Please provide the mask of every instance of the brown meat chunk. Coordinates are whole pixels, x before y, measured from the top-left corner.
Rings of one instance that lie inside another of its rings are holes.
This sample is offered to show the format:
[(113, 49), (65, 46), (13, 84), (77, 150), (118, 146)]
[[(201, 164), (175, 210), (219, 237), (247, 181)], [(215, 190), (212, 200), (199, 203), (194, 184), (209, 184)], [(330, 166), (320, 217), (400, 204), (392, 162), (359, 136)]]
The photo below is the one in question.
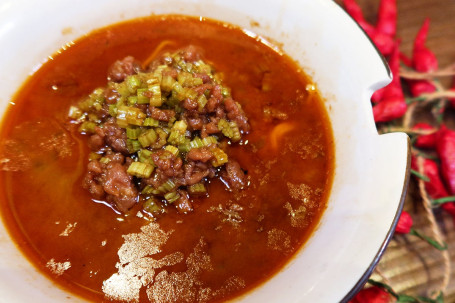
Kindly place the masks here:
[(201, 50), (197, 48), (197, 47), (193, 45), (189, 45), (188, 47), (184, 48), (181, 52), (181, 54), (184, 60), (191, 62), (193, 62), (199, 60), (201, 55)]
[(189, 98), (185, 98), (182, 104), (182, 106), (187, 110), (194, 110), (198, 108), (198, 104), (196, 100)]
[(246, 179), (245, 175), (238, 162), (234, 160), (230, 159), (225, 165), (225, 172), (223, 172), (222, 176), (228, 184), (230, 188), (235, 190), (239, 190), (244, 188), (246, 183)]
[(249, 131), (250, 127), (248, 120), (245, 114), (241, 108), (239, 104), (232, 99), (230, 98), (226, 98), (224, 102), (227, 113), (227, 117), (231, 120), (236, 122), (238, 126), (242, 131), (247, 132)]
[(125, 212), (134, 205), (137, 201), (137, 197), (138, 193), (132, 181), (132, 177), (126, 173), (127, 168), (119, 163), (115, 162), (109, 162), (106, 167), (104, 175), (102, 178), (102, 183), (104, 191), (108, 194), (108, 201), (113, 202), (119, 211)]
[(89, 171), (86, 175), (83, 182), (83, 187), (86, 188), (95, 199), (103, 199), (105, 195), (105, 191), (104, 191), (103, 187), (96, 179), (97, 174), (93, 173), (94, 172)]
[(135, 74), (140, 70), (140, 62), (135, 59), (133, 56), (128, 56), (120, 60), (115, 61), (109, 68), (108, 71), (108, 80), (116, 82), (121, 82), (125, 80), (127, 76)]
[(193, 185), (200, 182), (201, 180), (209, 175), (211, 171), (206, 167), (208, 166), (203, 163), (200, 164), (204, 164), (203, 165), (199, 165), (200, 163), (192, 162), (188, 162), (188, 163), (184, 165), (184, 181), (185, 185)]
[(120, 152), (124, 154), (128, 154), (129, 152), (127, 146), (127, 138), (125, 129), (120, 128), (116, 123), (114, 119), (110, 119), (105, 123), (101, 133), (104, 137), (105, 143), (115, 151)]
[(208, 90), (212, 90), (213, 89), (213, 85), (209, 83), (205, 84), (205, 83), (203, 84), (193, 88), (198, 94), (202, 94), (206, 91)]
[(159, 109), (155, 107), (149, 107), (149, 111), (150, 115), (152, 118), (160, 121), (165, 121), (167, 122), (176, 115), (174, 110), (165, 110)]
[(187, 154), (187, 159), (189, 159), (193, 161), (197, 161), (206, 162), (212, 159), (213, 155), (211, 151), (206, 147), (202, 147), (200, 148), (194, 148), (190, 150)]
[(97, 151), (103, 147), (104, 145), (104, 138), (98, 134), (94, 134), (89, 137), (88, 144), (89, 148), (93, 151)]
[(153, 163), (157, 166), (157, 170), (161, 171), (166, 177), (177, 177), (183, 175), (183, 167), (182, 169), (183, 162), (181, 158), (175, 156), (169, 152), (165, 150), (161, 150), (152, 154)]
[(107, 88), (104, 93), (105, 99), (107, 104), (115, 104), (120, 96), (120, 95), (116, 90), (112, 88)]
[(193, 209), (188, 193), (184, 190), (178, 190), (178, 192), (180, 196), (178, 200), (174, 202), (175, 205), (177, 210), (181, 213), (187, 213), (193, 211)]
[(211, 94), (211, 95), (206, 105), (208, 112), (215, 112), (217, 108), (222, 102), (223, 99), (221, 91), (221, 86), (219, 85), (217, 85), (212, 89)]
[(88, 163), (87, 168), (89, 172), (92, 172), (96, 174), (101, 174), (103, 171), (103, 167), (101, 163), (97, 160), (93, 160)]

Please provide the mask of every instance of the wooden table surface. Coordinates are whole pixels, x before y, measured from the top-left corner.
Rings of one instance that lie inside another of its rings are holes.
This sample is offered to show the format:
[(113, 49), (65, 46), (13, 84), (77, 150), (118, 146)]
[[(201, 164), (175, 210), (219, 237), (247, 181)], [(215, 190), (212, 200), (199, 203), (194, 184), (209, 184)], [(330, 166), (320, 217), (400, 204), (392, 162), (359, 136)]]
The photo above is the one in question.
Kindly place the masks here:
[[(396, 292), (412, 295), (418, 295), (429, 296), (433, 290), (437, 289), (441, 284), (445, 266), (440, 252), (415, 237), (409, 236), (396, 236), (388, 247), (378, 266), (383, 276), (373, 275), (374, 280), (383, 280), (384, 276)], [(430, 28), (426, 46), (433, 51), (438, 59), (440, 68), (447, 66), (455, 62), (455, 0), (397, 0), (398, 12), (398, 21), (397, 36), (401, 41), (401, 50), (405, 55), (411, 56), (413, 39), (427, 16), (430, 20)], [(438, 209), (435, 213), (448, 245), (451, 259), (451, 279), (448, 287), (444, 294), (445, 302), (455, 302), (455, 228), (453, 218)], [(429, 223), (421, 207), (417, 206), (422, 202), (416, 190), (415, 182), (411, 182), (405, 207), (409, 210), (414, 219), (415, 227), (424, 232), (430, 233)], [(374, 24), (380, 0), (356, 0), (363, 10), (366, 20)], [(440, 81), (447, 85), (451, 83), (451, 77)], [(455, 117), (455, 109), (451, 109), (453, 117)], [(451, 121), (450, 125), (455, 125), (455, 118)], [(340, 4), (343, 0), (334, 0)]]

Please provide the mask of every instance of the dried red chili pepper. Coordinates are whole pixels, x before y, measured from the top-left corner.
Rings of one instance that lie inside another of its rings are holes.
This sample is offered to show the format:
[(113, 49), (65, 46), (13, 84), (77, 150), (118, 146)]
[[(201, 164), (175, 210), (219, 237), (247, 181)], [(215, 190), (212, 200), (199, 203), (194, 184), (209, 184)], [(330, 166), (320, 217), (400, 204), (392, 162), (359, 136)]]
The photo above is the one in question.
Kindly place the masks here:
[(410, 90), (412, 96), (416, 97), (421, 95), (422, 94), (435, 92), (436, 88), (432, 83), (426, 80), (410, 80), (408, 82)]
[[(425, 189), (431, 199), (438, 199), (450, 196), (441, 178), (439, 167), (435, 161), (428, 159), (424, 159), (423, 164), (423, 173), (429, 180), (425, 182)], [(441, 205), (442, 208), (450, 214), (455, 216), (455, 204), (452, 202), (448, 202)], [(418, 171), (417, 163), (415, 158), (413, 157), (411, 164), (411, 166), (414, 170)]]
[(408, 212), (404, 211), (402, 211), (398, 222), (396, 227), (395, 232), (401, 234), (405, 234), (409, 233), (412, 227), (413, 223), (413, 222), (412, 218)]
[[(455, 92), (455, 77), (452, 77), (452, 84), (450, 88), (450, 90)], [(452, 107), (455, 107), (455, 98), (450, 98), (448, 99), (450, 102)]]
[(365, 30), (365, 31), (371, 39), (381, 54), (385, 55), (383, 56), (388, 56), (393, 50), (395, 42), (394, 38), (388, 35), (381, 32), (375, 31), (377, 30), (371, 31)]
[(438, 64), (437, 59), (433, 52), (426, 47), (426, 42), (428, 34), (430, 22), (429, 18), (426, 18), (423, 24), (415, 38), (413, 47), (413, 51), (412, 62), (414, 69), (420, 72), (427, 72), (434, 71), (438, 69)]
[(390, 84), (374, 93), (371, 98), (372, 102), (375, 103), (382, 101), (384, 99), (395, 97), (404, 98), (404, 94), (402, 89), (400, 77), (399, 73), (400, 65), (400, 54), (399, 47), (400, 43), (399, 41), (395, 43), (394, 48), (389, 58), (388, 62), (393, 78)]
[(355, 0), (343, 0), (343, 2), (346, 12), (367, 32), (369, 32), (374, 31), (374, 27), (365, 20), (363, 14), (362, 10)]
[[(425, 182), (425, 188), (430, 198), (437, 199), (445, 197), (449, 195), (447, 190), (441, 178), (439, 168), (436, 162), (430, 159), (423, 159), (423, 173), (429, 180)], [(417, 171), (419, 171), (416, 158), (412, 157), (411, 168)]]
[(345, 9), (351, 17), (355, 20), (371, 39), (381, 53), (386, 56), (390, 54), (393, 50), (394, 44), (395, 44), (394, 37), (384, 32), (378, 30), (364, 19), (362, 11), (360, 7), (355, 0), (343, 0), (343, 2)]
[(391, 98), (384, 99), (373, 107), (373, 113), (375, 122), (385, 122), (393, 120), (401, 117), (405, 114), (407, 109), (407, 105), (404, 99), (399, 97), (393, 97)]
[[(429, 30), (430, 21), (427, 17), (422, 25), (414, 40), (413, 49), (413, 53), (411, 62), (412, 66), (416, 71), (424, 73), (434, 71), (438, 69), (438, 64), (437, 59), (433, 52), (426, 47), (426, 42)], [(424, 93), (430, 93), (435, 92), (436, 88), (430, 81), (424, 80), (410, 80), (408, 82), (410, 90), (412, 96), (418, 96)]]
[(391, 301), (391, 296), (387, 291), (380, 287), (376, 286), (372, 286), (372, 287), (365, 288), (358, 292), (353, 299), (348, 302), (350, 303), (387, 303)]
[(400, 59), (403, 64), (409, 67), (412, 67), (412, 59), (410, 58), (405, 54), (401, 52), (400, 53)]
[(455, 195), (455, 131), (449, 129), (443, 124), (438, 132), (436, 148), (440, 160), (441, 166), (441, 171), (443, 179), (448, 189), (450, 194)]
[(376, 27), (377, 31), (381, 32), (390, 36), (393, 37), (396, 35), (397, 23), (397, 7), (396, 0), (383, 0), (380, 2), (378, 14), (378, 19)]
[[(423, 148), (436, 148), (437, 136), (436, 132), (430, 134), (426, 135), (418, 135), (416, 140), (414, 144), (416, 147)], [(434, 127), (427, 123), (422, 122), (415, 124), (412, 128), (412, 130), (421, 131), (430, 131), (434, 130)]]

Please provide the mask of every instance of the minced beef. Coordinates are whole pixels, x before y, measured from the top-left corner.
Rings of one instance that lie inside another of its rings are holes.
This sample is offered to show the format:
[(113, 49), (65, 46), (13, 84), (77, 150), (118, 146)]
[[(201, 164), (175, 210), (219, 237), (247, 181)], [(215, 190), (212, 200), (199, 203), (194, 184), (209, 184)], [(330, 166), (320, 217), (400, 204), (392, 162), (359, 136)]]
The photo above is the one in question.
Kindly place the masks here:
[[(88, 134), (88, 145), (92, 152), (92, 159), (88, 164), (84, 185), (95, 199), (104, 199), (120, 212), (126, 212), (140, 201), (154, 201), (143, 204), (164, 207), (173, 203), (179, 212), (186, 213), (193, 210), (191, 195), (206, 193), (207, 180), (219, 176), (230, 190), (242, 190), (246, 185), (246, 177), (238, 162), (229, 158), (224, 149), (228, 142), (234, 144), (242, 140), (241, 136), (251, 130), (248, 120), (239, 103), (232, 99), (230, 92), (213, 72), (214, 68), (202, 61), (202, 56), (197, 47), (191, 46), (172, 54), (166, 53), (149, 64), (148, 68), (142, 70), (140, 62), (130, 56), (114, 62), (108, 70), (108, 83), (106, 87), (95, 91), (74, 110), (71, 118), (81, 124), (81, 132)], [(148, 214), (154, 211), (147, 209)]]

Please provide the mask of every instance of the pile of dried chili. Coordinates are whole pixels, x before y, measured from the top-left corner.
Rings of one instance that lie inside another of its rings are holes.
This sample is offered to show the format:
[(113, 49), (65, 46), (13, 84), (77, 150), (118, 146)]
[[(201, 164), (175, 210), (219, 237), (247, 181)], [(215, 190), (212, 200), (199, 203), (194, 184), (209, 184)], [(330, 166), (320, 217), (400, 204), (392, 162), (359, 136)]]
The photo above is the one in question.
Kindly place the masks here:
[[(367, 22), (360, 7), (355, 0), (342, 0), (345, 9), (360, 26), (370, 38), (377, 48), (388, 62), (393, 76), (392, 82), (387, 86), (375, 92), (371, 98), (374, 119), (380, 133), (399, 131), (405, 131), (411, 138), (413, 158), (411, 172), (417, 184), (423, 184), (420, 193), (423, 201), (430, 201), (433, 211), (440, 208), (455, 218), (455, 130), (450, 129), (445, 123), (444, 114), (447, 107), (455, 107), (455, 77), (450, 73), (443, 76), (453, 76), (451, 87), (446, 90), (438, 79), (438, 61), (433, 51), (428, 48), (426, 43), (430, 28), (430, 19), (426, 17), (415, 36), (412, 51), (412, 56), (408, 57), (400, 51), (400, 39), (396, 36), (397, 28), (397, 5), (396, 0), (380, 0), (376, 25)], [(443, 302), (443, 292), (438, 293), (436, 298), (416, 298), (397, 294), (387, 285), (370, 280), (371, 287), (365, 288), (354, 297), (351, 302), (390, 302), (394, 299), (404, 298), (410, 300), (401, 302)], [(426, 241), (439, 250), (447, 250), (447, 244), (438, 242), (413, 228), (412, 212), (403, 211), (396, 228), (395, 234), (406, 234), (416, 236)], [(432, 114), (422, 122), (415, 118), (415, 110), (418, 106)]]

